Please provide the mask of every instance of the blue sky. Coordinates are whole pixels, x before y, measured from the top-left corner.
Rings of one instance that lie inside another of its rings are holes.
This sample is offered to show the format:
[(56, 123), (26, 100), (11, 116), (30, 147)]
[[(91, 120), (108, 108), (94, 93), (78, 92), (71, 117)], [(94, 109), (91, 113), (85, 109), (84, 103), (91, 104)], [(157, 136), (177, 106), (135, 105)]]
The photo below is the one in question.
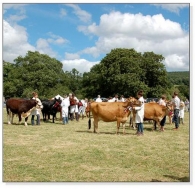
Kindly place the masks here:
[(3, 3), (2, 29), (3, 35), (3, 60), (11, 62), (19, 56), (25, 56), (28, 51), (37, 51), (55, 58), (63, 63), (63, 67), (64, 71), (71, 71), (74, 67), (81, 73), (90, 71), (91, 66), (99, 63), (105, 55), (115, 48), (133, 48), (139, 52), (148, 52), (152, 51), (157, 54), (162, 54), (165, 58), (164, 64), (165, 64), (167, 71), (189, 71), (189, 47), (190, 9), (188, 3), (184, 4), (175, 3), (171, 4), (143, 3), (106, 3), (102, 4), (96, 3), (75, 3), (71, 4), (61, 3), (56, 4), (52, 3), (45, 3), (9, 4)]

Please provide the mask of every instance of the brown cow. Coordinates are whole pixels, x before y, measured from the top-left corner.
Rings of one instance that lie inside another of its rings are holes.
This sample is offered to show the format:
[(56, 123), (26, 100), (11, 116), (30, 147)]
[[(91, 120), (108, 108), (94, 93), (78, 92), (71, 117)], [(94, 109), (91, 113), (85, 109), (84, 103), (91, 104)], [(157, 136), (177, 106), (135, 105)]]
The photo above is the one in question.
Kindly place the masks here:
[[(27, 123), (28, 117), (31, 113), (31, 111), (35, 108), (39, 108), (38, 103), (37, 101), (32, 99), (30, 100), (23, 99), (17, 98), (11, 98), (6, 101), (6, 107), (8, 119), (8, 124), (13, 124), (14, 113), (15, 114), (17, 114), (19, 118), (19, 125), (21, 122), (23, 116), (25, 119), (25, 126), (27, 126)], [(12, 117), (11, 121), (10, 123), (10, 119)]]
[[(118, 134), (120, 125), (121, 122), (123, 126), (123, 134), (125, 134), (125, 124), (127, 120), (130, 113), (128, 110), (129, 108), (129, 106), (133, 106), (134, 105), (138, 102), (139, 103), (135, 98), (131, 97), (125, 102), (92, 102), (91, 105), (91, 109), (94, 120), (94, 133), (97, 133), (98, 131), (98, 123), (101, 119), (102, 120), (105, 122), (112, 122), (117, 121), (117, 129), (116, 134)], [(139, 105), (141, 104), (136, 104)]]
[[(166, 106), (160, 105), (157, 103), (145, 103), (144, 108), (144, 120), (151, 120), (156, 121), (156, 123), (159, 127), (160, 129), (160, 123), (163, 118), (165, 115), (169, 115), (170, 111), (172, 111), (172, 104), (168, 103), (167, 104)], [(136, 112), (133, 111), (133, 118), (134, 116), (133, 120), (134, 120)], [(156, 127), (154, 124), (154, 128), (156, 131)]]

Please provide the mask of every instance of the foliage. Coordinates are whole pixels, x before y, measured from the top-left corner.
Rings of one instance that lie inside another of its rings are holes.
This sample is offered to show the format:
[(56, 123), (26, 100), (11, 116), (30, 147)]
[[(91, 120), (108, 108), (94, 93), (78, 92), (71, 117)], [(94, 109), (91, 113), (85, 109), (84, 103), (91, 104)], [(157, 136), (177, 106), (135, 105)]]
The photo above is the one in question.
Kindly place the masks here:
[(50, 58), (48, 55), (42, 54), (38, 52), (33, 52), (29, 51), (24, 58), (20, 56), (14, 60), (15, 64), (13, 64), (6, 62), (3, 63), (4, 78), (4, 83), (3, 92), (4, 96), (19, 97), (25, 97), (30, 98), (32, 94), (32, 91), (37, 91), (40, 98), (49, 98), (53, 97), (58, 94), (62, 95), (71, 91), (75, 92), (79, 91), (78, 87), (80, 83), (80, 76), (78, 76), (79, 72), (75, 69), (72, 70), (72, 72), (64, 73), (62, 67), (62, 63), (54, 58)]
[(74, 68), (70, 71), (64, 72), (62, 63), (54, 58), (51, 58), (47, 55), (34, 52), (28, 51), (25, 57), (18, 56), (15, 60), (15, 64), (3, 61), (3, 95), (6, 97), (25, 97), (30, 98), (32, 94), (32, 91), (37, 91), (41, 99), (50, 98), (58, 94), (62, 95), (71, 92), (75, 93), (78, 98), (85, 98), (83, 97), (94, 98), (99, 94), (103, 97), (115, 96), (115, 94), (127, 96), (136, 96), (137, 91), (141, 89), (144, 91), (144, 97), (152, 98), (155, 97), (159, 97), (165, 93), (170, 100), (174, 91), (177, 90), (181, 98), (187, 97), (189, 100), (189, 72), (167, 72), (163, 63), (164, 57), (153, 52), (146, 52), (142, 54), (132, 49), (124, 49), (118, 48), (112, 50), (102, 59), (100, 63), (95, 65), (91, 68), (90, 72), (86, 72), (82, 75)]
[[(83, 84), (86, 94), (91, 97), (96, 96), (99, 94), (106, 97), (115, 95), (117, 93), (126, 96), (135, 96), (138, 90), (142, 89), (145, 93), (145, 96), (151, 97), (158, 96), (166, 91), (168, 87), (167, 73), (163, 64), (162, 65), (163, 56), (155, 54), (152, 52), (147, 52), (143, 54), (137, 52), (133, 49), (114, 49), (103, 58), (99, 64), (92, 67), (89, 73), (85, 73), (83, 77)], [(90, 86), (90, 88), (87, 87)]]

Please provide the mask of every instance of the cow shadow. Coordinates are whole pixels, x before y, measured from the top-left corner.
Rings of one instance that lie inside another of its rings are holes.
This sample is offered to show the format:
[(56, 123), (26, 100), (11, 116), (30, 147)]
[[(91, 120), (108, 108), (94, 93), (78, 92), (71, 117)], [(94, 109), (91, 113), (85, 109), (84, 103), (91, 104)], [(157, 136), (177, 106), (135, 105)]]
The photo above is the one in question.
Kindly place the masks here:
[(109, 132), (101, 131), (97, 133), (95, 133), (91, 130), (78, 130), (74, 132), (83, 133), (88, 133), (100, 135), (100, 134), (113, 135), (125, 136), (128, 135), (136, 135), (132, 133), (129, 133), (123, 134), (123, 132), (119, 132), (117, 135), (116, 132)]

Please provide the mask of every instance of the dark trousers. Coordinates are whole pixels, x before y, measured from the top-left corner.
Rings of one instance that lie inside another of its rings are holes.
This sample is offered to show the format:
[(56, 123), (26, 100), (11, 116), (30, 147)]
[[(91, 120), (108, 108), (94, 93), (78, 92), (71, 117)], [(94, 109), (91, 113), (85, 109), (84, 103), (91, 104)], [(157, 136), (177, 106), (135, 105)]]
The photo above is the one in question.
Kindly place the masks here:
[(137, 123), (138, 128), (137, 126), (137, 132), (139, 133), (143, 133), (143, 123)]
[(163, 126), (164, 126), (166, 122), (166, 116), (161, 120), (160, 125)]
[[(40, 115), (39, 114), (35, 115), (37, 116), (36, 125), (40, 125)], [(34, 125), (34, 117), (36, 116), (32, 115), (31, 120), (31, 124)]]
[(174, 111), (173, 120), (175, 124), (175, 127), (178, 128), (179, 126), (179, 109), (175, 109)]

